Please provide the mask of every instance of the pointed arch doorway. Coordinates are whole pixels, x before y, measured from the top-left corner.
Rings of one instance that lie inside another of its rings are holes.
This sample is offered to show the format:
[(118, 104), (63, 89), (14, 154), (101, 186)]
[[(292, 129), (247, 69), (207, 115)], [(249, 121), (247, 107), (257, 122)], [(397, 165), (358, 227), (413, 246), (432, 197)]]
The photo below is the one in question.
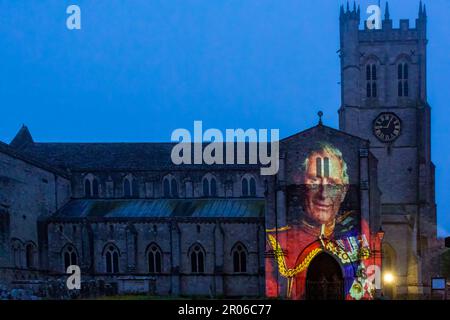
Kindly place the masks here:
[(306, 299), (311, 300), (344, 300), (344, 280), (341, 268), (338, 262), (333, 257), (326, 253), (322, 252), (312, 260), (308, 268), (306, 279)]

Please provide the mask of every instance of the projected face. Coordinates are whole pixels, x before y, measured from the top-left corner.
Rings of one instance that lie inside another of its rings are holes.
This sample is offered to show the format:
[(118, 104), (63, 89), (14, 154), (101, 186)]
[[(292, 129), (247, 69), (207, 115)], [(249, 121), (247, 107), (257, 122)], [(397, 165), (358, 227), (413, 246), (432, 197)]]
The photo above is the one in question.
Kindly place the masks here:
[(321, 150), (311, 153), (305, 162), (304, 184), (306, 188), (304, 200), (305, 215), (312, 221), (318, 224), (328, 224), (334, 220), (345, 197), (348, 181), (344, 178), (346, 176), (343, 159), (330, 148), (325, 148)]
[[(294, 166), (288, 172), (287, 180), (293, 182), (286, 187), (287, 225), (276, 226), (269, 225), (267, 231), (267, 252), (273, 253), (274, 259), (266, 259), (266, 293), (268, 297), (286, 297), (290, 299), (308, 299), (316, 297), (331, 297), (335, 299), (344, 298), (350, 300), (372, 299), (374, 286), (369, 276), (380, 266), (380, 258), (371, 255), (372, 250), (380, 250), (380, 244), (372, 240), (368, 222), (361, 218), (358, 185), (351, 186), (349, 176), (352, 172), (348, 167), (341, 150), (326, 141), (316, 141), (310, 147), (306, 144), (301, 159), (297, 156), (300, 152), (288, 159), (287, 164)], [(333, 271), (319, 259), (321, 253), (331, 255), (341, 265)], [(357, 150), (349, 152), (345, 158), (350, 166), (355, 163)], [(325, 286), (307, 286), (308, 281), (312, 283), (325, 283)], [(342, 295), (333, 286), (343, 289)]]

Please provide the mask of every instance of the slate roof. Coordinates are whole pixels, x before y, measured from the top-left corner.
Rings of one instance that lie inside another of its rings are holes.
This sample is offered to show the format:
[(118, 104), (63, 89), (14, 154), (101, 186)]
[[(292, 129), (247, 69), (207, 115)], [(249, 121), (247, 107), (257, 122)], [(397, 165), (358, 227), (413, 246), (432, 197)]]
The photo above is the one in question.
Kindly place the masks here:
[[(123, 171), (142, 170), (161, 170), (168, 169), (172, 170), (181, 169), (189, 169), (193, 170), (200, 169), (232, 169), (230, 168), (242, 169), (259, 168), (259, 164), (229, 165), (184, 165), (178, 166), (172, 163), (171, 158), (171, 152), (176, 143), (29, 143), (20, 148), (21, 152), (34, 158), (44, 162), (54, 167), (79, 171), (112, 170)], [(194, 149), (193, 144), (191, 148), (193, 155)], [(209, 144), (203, 144), (204, 147)]]
[(91, 218), (95, 220), (97, 218), (152, 218), (194, 217), (201, 218), (260, 218), (264, 217), (264, 213), (265, 203), (264, 199), (139, 199), (117, 200), (78, 199), (71, 201), (50, 217), (50, 220), (69, 220), (81, 218)]
[[(238, 143), (234, 144), (235, 160), (233, 165), (199, 165), (191, 164), (175, 165), (171, 160), (171, 152), (176, 143), (38, 143), (34, 141), (27, 127), (24, 125), (9, 145), (24, 155), (55, 168), (64, 169), (69, 169), (73, 171), (126, 171), (197, 170), (240, 169), (245, 170), (258, 169), (262, 164), (249, 164), (248, 153), (249, 146), (253, 143), (245, 143), (246, 149), (246, 155), (245, 164), (237, 164), (237, 155)], [(283, 139), (279, 142), (282, 144), (296, 137), (304, 136), (319, 131), (325, 131), (335, 135), (340, 135), (360, 140), (368, 144), (368, 141), (320, 124)], [(193, 162), (195, 146), (191, 143), (191, 159)], [(209, 143), (203, 143), (202, 149), (206, 147)], [(223, 155), (226, 156), (226, 147), (224, 146)], [(270, 150), (270, 143), (267, 148)]]
[(34, 157), (24, 153), (17, 149), (12, 147), (11, 146), (0, 141), (0, 152), (1, 152), (15, 158), (23, 161), (37, 167), (56, 174), (66, 178), (69, 176), (67, 172), (58, 168), (52, 166), (46, 161), (42, 161)]

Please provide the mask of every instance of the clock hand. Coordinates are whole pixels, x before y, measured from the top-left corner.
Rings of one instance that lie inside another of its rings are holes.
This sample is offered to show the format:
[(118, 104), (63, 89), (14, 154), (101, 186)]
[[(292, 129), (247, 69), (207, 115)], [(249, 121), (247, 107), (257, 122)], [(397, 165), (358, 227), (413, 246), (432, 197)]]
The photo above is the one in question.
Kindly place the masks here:
[(384, 128), (389, 128), (391, 123), (393, 119), (392, 117), (388, 123), (388, 125), (383, 127)]

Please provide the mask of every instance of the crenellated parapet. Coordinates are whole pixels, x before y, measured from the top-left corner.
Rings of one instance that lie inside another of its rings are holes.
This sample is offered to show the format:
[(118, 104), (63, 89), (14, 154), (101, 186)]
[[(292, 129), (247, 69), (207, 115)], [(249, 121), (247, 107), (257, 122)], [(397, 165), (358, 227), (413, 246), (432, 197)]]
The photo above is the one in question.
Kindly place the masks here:
[[(396, 41), (426, 39), (426, 26), (427, 18), (426, 7), (420, 0), (418, 17), (413, 25), (409, 19), (400, 19), (399, 22), (398, 27), (393, 27), (393, 21), (390, 16), (389, 5), (387, 1), (383, 19), (381, 22), (381, 28), (370, 29), (365, 19), (361, 26), (361, 10), (359, 4), (357, 7), (355, 1), (351, 10), (348, 1), (346, 8), (342, 5), (340, 9), (340, 15), (341, 35), (345, 37), (354, 36), (360, 41)], [(357, 29), (358, 33), (354, 33)]]

